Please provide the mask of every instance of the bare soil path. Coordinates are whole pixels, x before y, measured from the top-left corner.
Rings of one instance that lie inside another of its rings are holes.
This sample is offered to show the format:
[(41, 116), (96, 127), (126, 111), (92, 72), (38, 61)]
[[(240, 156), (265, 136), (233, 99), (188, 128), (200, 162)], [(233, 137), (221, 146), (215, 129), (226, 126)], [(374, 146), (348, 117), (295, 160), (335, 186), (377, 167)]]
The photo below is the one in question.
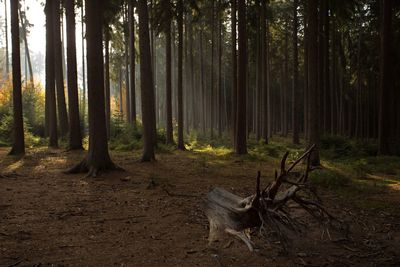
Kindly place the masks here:
[[(122, 153), (118, 152), (112, 153), (113, 160), (127, 171), (106, 173), (97, 178), (85, 178), (81, 175), (66, 175), (61, 172), (83, 157), (84, 152), (67, 152), (45, 148), (30, 150), (24, 158), (20, 159), (6, 157), (7, 149), (0, 148), (0, 266), (43, 266), (52, 265), (85, 266), (300, 266), (400, 266), (400, 216), (391, 213), (356, 208), (333, 192), (322, 190), (328, 209), (350, 223), (351, 233), (348, 239), (333, 235), (330, 240), (326, 234), (321, 239), (321, 231), (310, 221), (311, 230), (293, 238), (292, 252), (288, 255), (271, 244), (253, 253), (249, 252), (244, 244), (234, 239), (227, 239), (209, 246), (207, 241), (208, 223), (202, 211), (202, 200), (212, 187), (221, 186), (239, 195), (245, 196), (253, 193), (256, 173), (258, 169), (265, 175), (271, 176), (276, 163), (273, 159), (261, 162), (226, 156), (188, 152), (159, 153), (157, 162), (148, 164), (138, 163), (139, 152)], [(400, 191), (388, 191), (384, 200), (397, 208), (400, 203)], [(365, 195), (366, 200), (377, 196)]]

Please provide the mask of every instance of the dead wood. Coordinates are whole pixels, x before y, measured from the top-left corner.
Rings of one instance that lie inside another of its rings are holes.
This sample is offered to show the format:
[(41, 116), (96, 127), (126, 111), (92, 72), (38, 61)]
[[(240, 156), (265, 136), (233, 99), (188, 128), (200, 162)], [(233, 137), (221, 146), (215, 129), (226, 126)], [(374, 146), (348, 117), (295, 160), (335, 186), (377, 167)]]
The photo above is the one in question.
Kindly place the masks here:
[[(216, 241), (223, 232), (233, 235), (242, 240), (252, 252), (254, 245), (250, 239), (249, 231), (256, 230), (262, 239), (269, 243), (272, 239), (276, 239), (285, 250), (288, 244), (288, 239), (290, 232), (301, 232), (305, 225), (300, 219), (295, 217), (293, 205), (302, 208), (322, 225), (329, 236), (328, 226), (343, 227), (342, 222), (329, 213), (322, 203), (314, 188), (308, 182), (308, 177), (311, 170), (310, 165), (310, 156), (316, 145), (313, 145), (300, 157), (293, 162), (288, 168), (286, 166), (289, 153), (285, 153), (281, 161), (279, 174), (275, 170), (275, 180), (266, 186), (264, 190), (260, 191), (260, 179), (261, 175), (258, 171), (256, 186), (256, 193), (246, 198), (242, 198), (223, 189), (219, 188), (214, 188), (207, 196), (205, 203), (205, 213), (209, 221), (210, 226), (209, 241)], [(293, 171), (298, 164), (304, 160), (306, 161), (306, 166), (303, 173)]]

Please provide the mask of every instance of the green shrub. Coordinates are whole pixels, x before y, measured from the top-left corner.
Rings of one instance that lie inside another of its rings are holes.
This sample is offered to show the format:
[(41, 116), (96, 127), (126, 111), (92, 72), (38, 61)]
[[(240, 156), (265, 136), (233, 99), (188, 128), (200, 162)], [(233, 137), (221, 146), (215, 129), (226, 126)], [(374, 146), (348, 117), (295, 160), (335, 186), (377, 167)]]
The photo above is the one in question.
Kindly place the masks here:
[(311, 183), (325, 188), (332, 189), (336, 189), (347, 186), (350, 182), (351, 181), (349, 177), (340, 174), (332, 171), (326, 170), (314, 170), (314, 171), (310, 173), (310, 177), (309, 178)]

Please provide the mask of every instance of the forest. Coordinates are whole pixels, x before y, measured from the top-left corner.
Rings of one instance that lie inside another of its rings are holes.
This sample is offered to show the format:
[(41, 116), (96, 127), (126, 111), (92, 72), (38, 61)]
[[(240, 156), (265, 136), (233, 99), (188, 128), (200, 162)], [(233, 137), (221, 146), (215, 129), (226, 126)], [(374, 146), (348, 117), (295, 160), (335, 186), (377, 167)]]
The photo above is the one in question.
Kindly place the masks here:
[(111, 266), (400, 266), (400, 104), (400, 1), (391, 0), (8, 0), (0, 0), (0, 266)]

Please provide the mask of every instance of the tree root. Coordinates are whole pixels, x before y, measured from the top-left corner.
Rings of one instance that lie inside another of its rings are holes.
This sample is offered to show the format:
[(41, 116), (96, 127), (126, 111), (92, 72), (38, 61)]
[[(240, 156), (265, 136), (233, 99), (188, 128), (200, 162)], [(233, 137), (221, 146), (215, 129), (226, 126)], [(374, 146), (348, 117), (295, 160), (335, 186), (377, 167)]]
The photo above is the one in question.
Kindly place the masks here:
[[(330, 236), (328, 227), (333, 227), (338, 230), (348, 230), (348, 228), (343, 228), (344, 223), (336, 218), (326, 210), (326, 208), (320, 203), (320, 199), (313, 187), (308, 182), (308, 175), (311, 170), (310, 161), (310, 156), (316, 146), (312, 146), (286, 170), (287, 153), (283, 156), (280, 167), (280, 175), (275, 171), (275, 180), (271, 183), (262, 191), (260, 191), (260, 172), (257, 176), (256, 190), (255, 194), (243, 199), (222, 189), (216, 188), (209, 193), (205, 205), (205, 212), (210, 224), (210, 240), (216, 240), (219, 233), (223, 231), (227, 233), (233, 234), (243, 240), (250, 250), (252, 250), (252, 244), (249, 239), (244, 233), (247, 229), (258, 229), (259, 234), (267, 243), (272, 238), (278, 240), (285, 251), (288, 247), (288, 240), (289, 232), (300, 232), (304, 228), (305, 224), (293, 216), (289, 202), (294, 203), (308, 213), (318, 222), (325, 227), (324, 233)], [(305, 158), (307, 163), (305, 172), (299, 175), (290, 172)], [(294, 177), (298, 179), (295, 181), (290, 181)]]
[(110, 161), (105, 164), (103, 164), (100, 166), (94, 166), (94, 164), (89, 164), (87, 158), (81, 161), (81, 162), (69, 169), (63, 172), (63, 173), (67, 174), (88, 173), (84, 176), (87, 178), (89, 177), (96, 178), (99, 174), (100, 172), (115, 171), (124, 171), (124, 169), (116, 165), (112, 162)]

